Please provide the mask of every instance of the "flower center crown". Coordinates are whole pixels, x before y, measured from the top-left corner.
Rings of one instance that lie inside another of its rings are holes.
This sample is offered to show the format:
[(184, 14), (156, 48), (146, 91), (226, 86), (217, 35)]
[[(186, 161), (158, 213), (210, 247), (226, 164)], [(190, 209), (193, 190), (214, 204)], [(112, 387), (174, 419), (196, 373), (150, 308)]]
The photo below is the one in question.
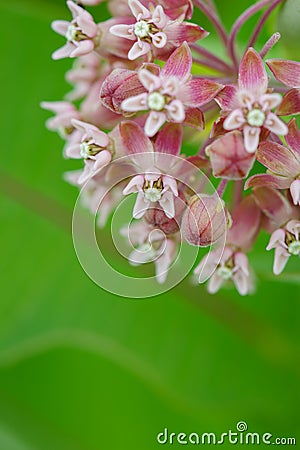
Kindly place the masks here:
[(149, 25), (146, 21), (142, 20), (139, 20), (134, 26), (134, 34), (139, 38), (144, 38), (148, 36), (149, 34), (150, 29)]
[(227, 280), (231, 278), (233, 273), (232, 269), (228, 267), (224, 266), (220, 267), (219, 267), (217, 271), (218, 275), (225, 280)]
[(159, 111), (163, 109), (165, 105), (165, 99), (163, 95), (158, 92), (152, 92), (148, 97), (148, 105), (151, 110), (154, 110)]
[(247, 116), (247, 120), (250, 126), (259, 127), (263, 125), (265, 121), (265, 115), (263, 111), (259, 109), (254, 109), (250, 111)]
[(300, 241), (292, 241), (288, 246), (288, 250), (290, 254), (295, 255), (295, 256), (300, 255)]

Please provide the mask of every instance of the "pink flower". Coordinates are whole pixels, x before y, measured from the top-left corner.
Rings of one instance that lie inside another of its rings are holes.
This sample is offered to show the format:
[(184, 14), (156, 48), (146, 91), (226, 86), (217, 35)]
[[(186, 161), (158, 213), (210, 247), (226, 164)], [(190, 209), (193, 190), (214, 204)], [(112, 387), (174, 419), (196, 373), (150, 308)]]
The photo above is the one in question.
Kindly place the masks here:
[(290, 220), (285, 226), (274, 231), (271, 236), (267, 249), (268, 250), (275, 248), (275, 252), (273, 270), (274, 274), (277, 275), (281, 273), (284, 269), (286, 265), (288, 260), (292, 255), (296, 256), (300, 256), (300, 220)]
[(227, 234), (227, 243), (223, 252), (222, 247), (214, 250), (204, 257), (196, 268), (194, 272), (199, 278), (199, 281), (206, 279), (208, 275), (214, 272), (208, 283), (208, 290), (211, 294), (217, 292), (223, 284), (229, 280), (232, 280), (238, 291), (242, 296), (252, 292), (254, 288), (254, 283), (253, 278), (248, 266), (248, 260), (246, 253), (252, 246), (256, 238), (260, 228), (261, 220), (261, 212), (255, 201), (254, 196), (250, 195), (243, 199), (233, 213), (232, 218), (232, 225)]
[(171, 157), (180, 153), (181, 139), (181, 128), (175, 124), (168, 124), (158, 135), (154, 145), (139, 126), (133, 122), (122, 122), (120, 125), (120, 132), (127, 152), (140, 174), (133, 177), (124, 190), (122, 194), (138, 193), (133, 212), (133, 218), (141, 218), (150, 206), (154, 207), (158, 203), (165, 213), (168, 218), (173, 218), (175, 214), (174, 197), (178, 197), (178, 189), (176, 180), (172, 175), (173, 170), (175, 174), (175, 164), (179, 161)]
[(103, 60), (95, 53), (90, 53), (90, 54), (80, 57), (75, 61), (71, 70), (66, 73), (66, 80), (71, 84), (75, 86), (74, 90), (66, 95), (66, 99), (73, 101), (81, 98), (88, 94), (89, 90), (94, 83), (102, 76), (103, 70)]
[[(167, 121), (171, 121), (177, 123), (184, 123), (186, 119), (189, 121), (189, 116), (200, 106), (212, 100), (218, 92), (222, 89), (222, 85), (206, 79), (191, 79), (192, 56), (188, 46), (185, 42), (180, 48), (176, 49), (170, 57), (162, 70), (157, 66), (151, 67), (151, 70), (144, 68), (140, 69), (137, 74), (143, 92), (126, 98), (122, 101), (121, 106), (122, 110), (129, 113), (141, 111), (150, 111), (146, 121), (144, 129), (147, 136), (151, 137), (155, 135), (163, 124)], [(129, 83), (133, 87), (136, 83), (135, 79), (129, 78), (129, 82), (122, 86), (125, 96), (128, 91)], [(110, 76), (114, 77), (114, 73)], [(157, 74), (154, 73), (154, 68)], [(202, 121), (198, 123), (201, 125)]]
[(112, 161), (113, 157), (122, 155), (122, 146), (120, 145), (120, 141), (118, 128), (107, 134), (97, 128), (94, 125), (74, 119), (71, 122), (78, 132), (76, 141), (74, 140), (67, 145), (65, 149), (65, 156), (71, 158), (79, 159), (83, 158), (85, 165), (84, 169), (78, 181), (79, 184), (82, 184), (90, 178), (94, 176), (96, 172), (108, 165)]
[(249, 48), (242, 59), (239, 70), (238, 81), (238, 90), (233, 86), (226, 86), (216, 98), (216, 100), (227, 115), (224, 121), (223, 126), (225, 130), (229, 130), (239, 129), (243, 131), (246, 150), (250, 153), (255, 152), (258, 146), (262, 127), (278, 135), (286, 135), (288, 131), (286, 124), (277, 117), (271, 110), (279, 105), (282, 100), (280, 94), (268, 92), (268, 79), (262, 58), (253, 48)]
[(53, 53), (53, 59), (59, 59), (67, 57), (71, 57), (72, 58), (88, 54), (94, 50), (98, 43), (97, 40), (99, 36), (99, 30), (92, 17), (88, 12), (70, 0), (66, 2), (74, 19), (70, 22), (62, 20), (57, 20), (52, 23), (52, 29), (61, 35), (66, 37), (67, 41), (66, 45)]
[[(212, 294), (216, 293), (221, 288), (223, 284), (229, 280), (232, 280), (240, 295), (245, 295), (253, 291), (253, 280), (249, 271), (248, 258), (243, 252), (235, 251), (230, 247), (226, 246), (222, 255), (221, 260), (219, 260), (219, 251), (216, 250), (211, 252), (210, 259), (213, 266), (217, 266), (216, 270), (210, 278), (208, 284), (208, 292)], [(207, 265), (207, 258), (205, 257), (196, 268), (194, 272), (197, 275), (203, 271), (203, 265)]]
[(122, 235), (129, 238), (130, 242), (137, 247), (131, 252), (131, 253), (128, 259), (132, 265), (139, 265), (144, 263), (155, 262), (156, 278), (161, 285), (166, 280), (169, 268), (176, 254), (177, 243), (177, 239), (176, 235), (166, 237), (162, 231), (144, 222), (139, 222), (132, 225), (128, 228), (124, 227), (121, 231)]
[(267, 167), (268, 170), (266, 174), (257, 174), (248, 179), (245, 187), (247, 188), (251, 186), (266, 186), (279, 189), (288, 189), (289, 187), (295, 205), (300, 205), (300, 133), (295, 119), (292, 119), (288, 125), (289, 132), (286, 137), (289, 147), (285, 147), (282, 145), (275, 142), (271, 142), (267, 141), (260, 144), (256, 155), (258, 160)]
[(158, 5), (154, 8), (149, 7), (149, 9), (137, 0), (128, 0), (128, 5), (135, 20), (133, 24), (125, 24), (115, 25), (110, 28), (110, 32), (116, 36), (132, 41), (133, 44), (128, 54), (128, 59), (133, 60), (145, 55), (153, 53), (157, 56), (164, 54), (168, 56), (173, 49), (181, 44), (185, 41), (190, 42), (194, 42), (206, 36), (208, 33), (200, 27), (194, 24), (182, 22), (182, 17), (178, 16), (176, 20), (172, 20), (166, 14), (162, 6)]
[(52, 102), (47, 102), (45, 101), (41, 103), (41, 107), (47, 110), (54, 112), (56, 116), (49, 119), (46, 122), (47, 127), (49, 130), (58, 132), (60, 136), (64, 139), (69, 140), (71, 139), (74, 131), (74, 127), (72, 123), (72, 119), (81, 119), (81, 114), (72, 103), (64, 101)]

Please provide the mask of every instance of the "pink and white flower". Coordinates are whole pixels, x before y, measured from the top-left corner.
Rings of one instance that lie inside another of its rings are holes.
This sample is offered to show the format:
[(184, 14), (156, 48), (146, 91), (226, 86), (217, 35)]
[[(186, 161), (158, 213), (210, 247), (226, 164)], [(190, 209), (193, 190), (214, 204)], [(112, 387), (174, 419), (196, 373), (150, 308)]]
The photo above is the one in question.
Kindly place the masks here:
[(217, 102), (223, 110), (226, 115), (223, 125), (224, 129), (228, 131), (238, 129), (242, 130), (244, 135), (245, 148), (250, 153), (255, 152), (258, 146), (261, 132), (263, 127), (276, 135), (286, 135), (288, 130), (286, 125), (272, 110), (281, 104), (282, 99), (280, 94), (276, 93), (270, 93), (268, 89), (268, 78), (262, 58), (253, 48), (249, 48), (242, 59), (239, 70), (238, 81), (238, 89), (234, 86), (226, 86), (216, 98)]
[[(240, 295), (245, 295), (253, 291), (253, 279), (249, 270), (248, 258), (247, 258), (246, 254), (240, 251), (234, 251), (230, 246), (226, 246), (223, 253), (220, 261), (219, 257), (219, 251), (217, 250), (211, 252), (210, 257), (211, 268), (206, 267), (206, 270), (213, 270), (217, 266), (213, 274), (209, 279), (207, 288), (209, 293), (213, 294), (217, 292), (228, 280), (232, 280)], [(207, 265), (208, 263), (205, 257), (196, 268), (194, 272), (197, 276), (203, 271), (203, 265)]]
[(128, 59), (133, 60), (146, 55), (151, 55), (149, 59), (152, 59), (152, 53), (156, 56), (164, 59), (164, 55), (167, 57), (173, 50), (185, 41), (190, 42), (194, 42), (205, 37), (208, 33), (202, 28), (194, 24), (183, 22), (182, 14), (174, 20), (167, 16), (163, 8), (160, 4), (155, 7), (149, 5), (149, 9), (137, 0), (128, 0), (128, 5), (135, 20), (132, 24), (121, 24), (115, 25), (110, 28), (110, 33), (116, 36), (132, 41), (133, 44), (128, 54)]
[(133, 212), (133, 218), (141, 218), (146, 212), (150, 206), (154, 207), (159, 204), (168, 218), (173, 218), (175, 214), (174, 197), (178, 197), (178, 188), (176, 180), (172, 174), (178, 161), (173, 155), (177, 156), (180, 151), (182, 135), (180, 126), (173, 124), (168, 124), (158, 135), (154, 145), (143, 131), (136, 123), (127, 121), (120, 124), (120, 132), (127, 152), (140, 174), (133, 177), (125, 188), (122, 194), (138, 193)]
[(286, 136), (286, 140), (289, 146), (288, 148), (276, 142), (266, 141), (260, 144), (256, 155), (258, 160), (268, 168), (267, 173), (254, 175), (247, 180), (245, 187), (264, 186), (280, 189), (289, 189), (295, 205), (300, 205), (300, 132), (297, 126), (296, 120), (292, 119), (288, 125), (289, 132)]
[(91, 15), (85, 10), (71, 0), (68, 0), (67, 4), (72, 14), (73, 18), (71, 22), (61, 20), (57, 20), (52, 23), (53, 30), (67, 39), (67, 43), (61, 48), (55, 51), (52, 55), (53, 59), (59, 59), (67, 57), (71, 57), (72, 58), (88, 54), (93, 51), (98, 44), (99, 30)]
[(131, 264), (136, 266), (144, 263), (155, 262), (156, 278), (160, 284), (164, 283), (167, 277), (168, 271), (176, 254), (178, 240), (178, 236), (175, 235), (166, 237), (162, 231), (144, 222), (138, 222), (129, 227), (125, 227), (121, 230), (121, 234), (129, 239), (130, 242), (136, 247), (130, 254), (128, 259)]
[(241, 295), (245, 295), (254, 291), (254, 280), (251, 272), (249, 269), (248, 259), (246, 253), (252, 246), (259, 231), (261, 220), (261, 212), (255, 201), (254, 196), (250, 195), (243, 199), (233, 213), (232, 218), (232, 225), (227, 234), (227, 243), (223, 251), (220, 247), (213, 250), (202, 259), (200, 263), (193, 272), (199, 277), (199, 281), (206, 280), (208, 274), (213, 273), (210, 278), (208, 284), (208, 291), (213, 294), (217, 292), (228, 280), (232, 280), (236, 288)]
[(72, 103), (65, 101), (61, 101), (53, 102), (41, 101), (41, 107), (52, 112), (56, 114), (55, 116), (50, 118), (46, 120), (46, 125), (49, 130), (58, 132), (60, 136), (68, 141), (74, 137), (74, 126), (72, 123), (72, 119), (81, 119), (81, 114)]
[[(101, 95), (105, 105), (116, 109), (115, 102), (123, 98), (120, 109), (127, 113), (135, 113), (141, 111), (150, 111), (146, 120), (144, 129), (147, 136), (151, 137), (155, 135), (163, 124), (167, 121), (191, 124), (191, 117), (195, 116), (194, 120), (198, 118), (198, 128), (203, 126), (203, 114), (198, 108), (202, 105), (211, 101), (222, 88), (221, 84), (205, 79), (191, 79), (192, 56), (188, 46), (185, 42), (180, 48), (176, 49), (170, 57), (162, 70), (158, 66), (152, 65), (148, 68), (141, 68), (137, 73), (127, 74), (126, 79), (122, 85), (114, 89), (115, 79), (119, 77), (117, 71), (110, 75), (103, 86)], [(127, 95), (135, 91), (137, 95)]]
[(269, 243), (267, 247), (267, 250), (275, 249), (275, 254), (274, 258), (273, 271), (275, 275), (280, 274), (284, 269), (289, 259), (292, 255), (296, 256), (300, 256), (300, 220), (290, 220), (285, 226), (274, 231), (271, 236)]

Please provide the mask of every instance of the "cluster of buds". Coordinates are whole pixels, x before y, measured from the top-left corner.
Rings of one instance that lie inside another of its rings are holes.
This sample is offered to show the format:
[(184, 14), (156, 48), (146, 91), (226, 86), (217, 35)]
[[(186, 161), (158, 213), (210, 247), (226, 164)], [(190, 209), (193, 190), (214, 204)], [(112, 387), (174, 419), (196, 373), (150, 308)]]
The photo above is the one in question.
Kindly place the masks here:
[[(133, 222), (128, 233), (121, 229), (121, 235), (129, 237), (134, 248), (128, 259), (134, 265), (155, 261), (157, 282), (164, 283), (180, 244), (209, 248), (209, 252), (199, 263), (194, 271), (199, 283), (208, 278), (204, 275), (209, 272), (208, 291), (213, 293), (230, 280), (242, 296), (254, 290), (253, 270), (249, 267), (248, 256), (262, 228), (271, 235), (266, 250), (275, 249), (273, 274), (280, 275), (290, 258), (300, 255), (300, 132), (294, 116), (300, 113), (300, 62), (281, 59), (264, 59), (281, 36), (275, 32), (260, 51), (254, 47), (267, 16), (280, 4), (280, 0), (262, 0), (249, 7), (233, 25), (227, 34), (212, 0), (107, 0), (112, 17), (98, 24), (86, 7), (99, 5), (104, 0), (67, 1), (67, 5), (72, 16), (71, 21), (55, 20), (51, 27), (66, 39), (66, 43), (53, 53), (53, 59), (76, 58), (72, 69), (67, 72), (65, 79), (74, 86), (63, 101), (42, 103), (43, 107), (57, 114), (47, 121), (48, 128), (58, 132), (65, 141), (63, 157), (83, 160), (83, 169), (65, 174), (66, 180), (80, 188), (88, 182), (89, 188), (84, 200), (91, 213), (98, 213), (98, 225), (103, 227), (124, 196), (135, 194), (136, 198), (132, 213)], [(194, 7), (198, 7), (212, 23), (224, 46), (224, 60), (208, 50), (198, 42), (210, 34), (199, 25), (191, 22)], [(259, 21), (241, 58), (238, 57), (236, 37), (240, 27), (254, 14), (268, 6)], [(116, 172), (123, 174), (122, 181), (104, 194)], [(202, 172), (202, 182), (191, 183), (193, 170)], [(212, 194), (207, 192), (207, 183), (214, 183), (218, 178), (220, 183)], [(193, 156), (184, 154), (192, 144), (199, 143)], [(104, 198), (98, 210), (97, 199)]]

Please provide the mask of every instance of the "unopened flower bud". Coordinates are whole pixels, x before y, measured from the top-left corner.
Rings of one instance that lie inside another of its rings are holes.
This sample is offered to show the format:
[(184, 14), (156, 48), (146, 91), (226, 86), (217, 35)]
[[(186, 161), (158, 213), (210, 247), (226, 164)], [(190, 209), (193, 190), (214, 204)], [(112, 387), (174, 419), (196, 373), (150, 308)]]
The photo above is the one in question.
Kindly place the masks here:
[(229, 214), (225, 211), (224, 202), (216, 195), (197, 194), (192, 197), (182, 219), (182, 234), (184, 239), (188, 242), (193, 245), (204, 247), (208, 246), (216, 242), (227, 230), (229, 223)]
[(181, 221), (183, 213), (186, 207), (184, 196), (180, 192), (177, 198), (176, 196), (174, 200), (175, 212), (175, 217), (170, 219), (166, 215), (163, 209), (160, 207), (149, 208), (146, 213), (144, 217), (146, 222), (161, 230), (167, 235), (173, 234), (179, 231)]

